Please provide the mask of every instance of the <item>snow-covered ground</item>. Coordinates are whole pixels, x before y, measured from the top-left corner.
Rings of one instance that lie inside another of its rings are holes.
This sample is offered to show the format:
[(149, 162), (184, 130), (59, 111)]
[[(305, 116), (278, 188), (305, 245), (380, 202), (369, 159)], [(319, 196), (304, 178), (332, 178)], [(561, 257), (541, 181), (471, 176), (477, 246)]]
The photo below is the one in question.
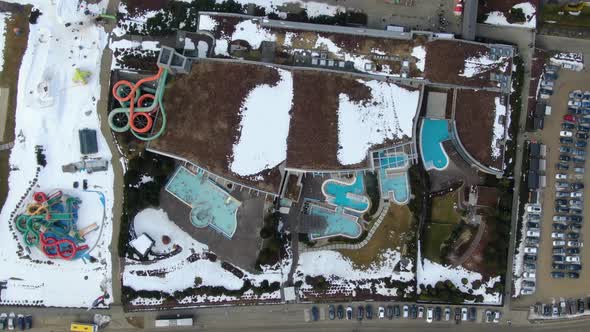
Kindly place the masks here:
[(3, 69), (4, 61), (5, 39), (7, 31), (6, 30), (6, 25), (8, 18), (9, 20), (10, 15), (9, 13), (1, 12), (0, 13), (0, 73)]
[[(457, 267), (445, 266), (421, 257), (420, 244), (418, 247), (418, 256), (417, 275), (418, 293), (420, 293), (420, 285), (436, 287), (435, 286), (438, 281), (444, 282), (447, 280), (451, 281), (458, 290), (464, 293), (476, 296), (480, 295), (484, 298), (483, 303), (488, 304), (501, 304), (502, 298), (502, 294), (497, 292), (489, 294), (487, 290), (492, 288), (496, 282), (501, 282), (501, 276), (494, 277), (484, 281), (481, 273), (470, 271), (462, 267)], [(483, 284), (477, 289), (473, 289), (473, 282), (479, 281)], [(467, 280), (467, 284), (463, 284), (463, 279)]]
[(517, 4), (512, 7), (514, 9), (522, 9), (524, 14), (526, 18), (525, 22), (517, 23), (509, 23), (506, 17), (503, 12), (498, 11), (490, 12), (487, 17), (484, 23), (493, 25), (506, 26), (519, 27), (523, 27), (532, 29), (536, 29), (536, 9), (534, 5), (529, 2), (522, 2), (524, 3)]
[(470, 78), (474, 77), (489, 71), (500, 68), (502, 72), (506, 72), (507, 67), (509, 64), (509, 58), (505, 57), (500, 57), (495, 60), (491, 58), (489, 53), (484, 54), (480, 54), (476, 57), (472, 57), (465, 59), (465, 62), (463, 72), (458, 75), (460, 76)]
[(413, 120), (417, 111), (420, 92), (419, 90), (410, 91), (402, 87), (392, 83), (374, 80), (370, 81), (358, 80), (358, 82), (367, 86), (371, 91), (372, 98), (368, 101), (358, 102), (352, 102), (346, 94), (341, 92), (338, 113), (338, 140), (340, 148), (338, 152), (338, 161), (343, 165), (357, 164), (366, 158), (368, 149), (376, 144), (380, 144), (388, 140), (399, 139), (404, 136), (411, 137), (412, 133)]
[(243, 102), (240, 111), (241, 117), (240, 130), (240, 138), (233, 147), (233, 160), (229, 168), (238, 175), (245, 176), (256, 174), (264, 170), (273, 168), (286, 159), (291, 107), (293, 102), (293, 81), (291, 72), (283, 69), (277, 69), (281, 79), (276, 85), (270, 86), (266, 84), (258, 86), (252, 90)]
[[(19, 0), (11, 2), (31, 3), (42, 12), (36, 25), (31, 25), (27, 48), (19, 72), (15, 133), (17, 138), (10, 155), (9, 193), (0, 215), (0, 276), (0, 280), (8, 280), (8, 289), (2, 292), (2, 304), (21, 305), (37, 305), (67, 307), (86, 307), (105, 292), (112, 294), (111, 275), (111, 256), (109, 248), (112, 233), (113, 177), (112, 168), (105, 172), (71, 174), (62, 172), (62, 165), (81, 160), (78, 136), (78, 129), (88, 128), (97, 130), (98, 147), (99, 153), (93, 156), (111, 160), (111, 153), (101, 132), (97, 109), (97, 104), (100, 94), (99, 74), (102, 51), (106, 43), (106, 35), (103, 28), (94, 25), (94, 15), (85, 15), (86, 4), (78, 5), (78, 1)], [(64, 193), (81, 198), (79, 227), (95, 223), (103, 228), (87, 235), (87, 242), (91, 248), (90, 255), (96, 258), (96, 262), (49, 260), (35, 248), (31, 248), (30, 258), (18, 254), (21, 237), (13, 238), (14, 230), (11, 215), (19, 205), (22, 196), (26, 194), (37, 177), (36, 183), (29, 194), (36, 190), (63, 189)], [(75, 67), (91, 73), (86, 85), (75, 84), (72, 80)], [(44, 146), (47, 164), (37, 175), (36, 145)], [(90, 191), (71, 189), (74, 181), (82, 182), (87, 179)], [(97, 5), (87, 6), (91, 13), (97, 13), (106, 7), (106, 0)], [(46, 83), (50, 94), (41, 96), (40, 83)], [(103, 194), (105, 204), (100, 203)]]
[[(173, 252), (175, 245), (178, 249), (173, 254), (159, 258), (154, 258), (146, 263), (130, 259), (126, 260), (123, 275), (123, 285), (130, 287), (137, 291), (143, 290), (164, 292), (170, 294), (193, 287), (202, 286), (219, 286), (229, 290), (238, 290), (243, 287), (245, 281), (249, 280), (253, 286), (258, 286), (265, 280), (271, 283), (276, 282), (283, 283), (291, 264), (291, 256), (274, 266), (263, 268), (262, 274), (253, 274), (240, 270), (243, 276), (239, 277), (223, 268), (219, 260), (210, 260), (207, 255), (209, 251), (207, 246), (193, 239), (170, 220), (164, 211), (148, 208), (137, 214), (134, 220), (134, 227), (136, 236), (146, 232), (155, 242), (154, 251), (169, 253)], [(219, 295), (200, 295), (188, 296), (177, 301), (182, 304), (200, 304), (212, 302), (223, 302), (245, 300), (264, 300), (281, 301), (280, 291), (258, 295), (249, 290), (241, 297)], [(137, 305), (157, 305), (162, 303), (165, 299), (153, 299), (137, 298), (130, 304)], [(171, 240), (170, 244), (164, 245), (162, 241), (162, 236), (168, 236)], [(200, 284), (195, 284), (197, 276), (200, 280)]]
[(362, 269), (354, 265), (352, 261), (338, 252), (330, 250), (324, 250), (301, 253), (296, 271), (294, 275), (294, 282), (301, 282), (300, 293), (301, 298), (314, 292), (312, 285), (306, 284), (306, 276), (312, 277), (323, 276), (330, 285), (328, 293), (333, 292), (350, 296), (356, 296), (356, 289), (370, 290), (375, 285), (376, 294), (393, 297), (401, 296), (414, 291), (412, 286), (406, 288), (404, 293), (399, 292), (396, 288), (387, 287), (386, 282), (377, 279), (407, 283), (414, 281), (414, 274), (412, 270), (412, 260), (407, 260), (407, 266), (396, 269), (396, 265), (400, 264), (401, 256), (398, 250), (389, 249), (367, 268)]
[(493, 135), (490, 148), (491, 148), (491, 155), (494, 159), (501, 158), (502, 154), (503, 141), (506, 135), (506, 131), (509, 126), (504, 124), (501, 119), (506, 119), (508, 115), (507, 111), (507, 107), (501, 103), (500, 97), (495, 97), (495, 117), (493, 125)]

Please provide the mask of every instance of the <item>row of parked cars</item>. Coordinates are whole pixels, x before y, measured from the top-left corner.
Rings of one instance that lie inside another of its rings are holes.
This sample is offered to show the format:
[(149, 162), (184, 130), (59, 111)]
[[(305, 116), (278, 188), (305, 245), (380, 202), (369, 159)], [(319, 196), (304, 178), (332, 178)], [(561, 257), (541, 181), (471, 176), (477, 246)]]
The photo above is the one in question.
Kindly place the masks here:
[(0, 330), (14, 330), (17, 328), (21, 330), (31, 329), (33, 320), (31, 315), (24, 315), (20, 314), (16, 315), (15, 313), (5, 314), (7, 313), (0, 313)]
[(559, 161), (556, 166), (557, 170), (555, 177), (555, 203), (551, 237), (552, 241), (552, 268), (551, 277), (556, 278), (572, 278), (576, 279), (580, 277), (579, 272), (582, 268), (581, 261), (581, 248), (583, 244), (581, 234), (583, 222), (584, 192), (584, 179), (587, 141), (590, 135), (590, 91), (575, 90), (569, 93), (568, 108), (568, 114), (564, 116), (560, 136)]
[(556, 318), (562, 316), (580, 314), (584, 314), (586, 309), (586, 308), (590, 309), (590, 297), (585, 298), (587, 299), (582, 298), (576, 299), (563, 299), (558, 302), (552, 303), (550, 304), (536, 303), (533, 309), (535, 314), (546, 317), (551, 317)]
[(535, 292), (536, 286), (536, 275), (538, 247), (539, 247), (541, 231), (540, 225), (541, 221), (541, 214), (542, 210), (540, 205), (536, 204), (528, 204), (524, 207), (526, 212), (524, 218), (526, 234), (524, 241), (525, 243), (523, 259), (523, 271), (521, 285), (521, 294), (525, 295), (529, 295)]
[[(426, 308), (423, 306), (414, 304), (401, 306), (396, 304), (396, 305), (379, 306), (376, 314), (379, 319), (424, 319), (429, 323), (436, 321), (449, 321), (454, 320), (456, 324), (463, 322), (473, 322), (477, 321), (477, 309), (474, 307), (457, 307), (453, 310), (449, 307), (443, 308), (439, 306)], [(343, 319), (351, 320), (355, 318), (359, 321), (366, 319), (370, 320), (373, 319), (373, 307), (370, 303), (364, 306), (360, 305), (355, 309), (351, 306), (347, 306), (345, 310), (343, 305), (334, 306), (329, 304), (328, 311), (328, 317), (330, 320)], [(485, 310), (483, 322), (490, 323), (498, 323), (501, 317), (500, 311)], [(313, 306), (311, 312), (311, 318), (315, 321), (319, 320), (319, 310), (317, 306)]]

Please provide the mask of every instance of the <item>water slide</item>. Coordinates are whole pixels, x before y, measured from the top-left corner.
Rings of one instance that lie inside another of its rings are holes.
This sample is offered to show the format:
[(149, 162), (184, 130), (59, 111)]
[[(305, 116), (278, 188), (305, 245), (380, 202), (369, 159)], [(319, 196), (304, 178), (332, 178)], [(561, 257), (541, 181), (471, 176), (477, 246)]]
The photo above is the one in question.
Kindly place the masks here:
[[(112, 130), (116, 132), (125, 132), (130, 130), (133, 135), (139, 139), (145, 141), (149, 141), (158, 138), (164, 131), (166, 124), (166, 115), (162, 99), (163, 97), (168, 70), (160, 67), (157, 74), (140, 80), (134, 84), (125, 80), (121, 80), (114, 84), (112, 91), (114, 97), (122, 107), (114, 109), (110, 112), (108, 119), (109, 124)], [(155, 94), (146, 93), (142, 95), (141, 85), (158, 80)], [(148, 134), (154, 125), (154, 120), (158, 112), (161, 116), (161, 125), (159, 129), (156, 133)], [(142, 105), (151, 100), (151, 104), (147, 107)], [(126, 120), (121, 119), (126, 116)]]

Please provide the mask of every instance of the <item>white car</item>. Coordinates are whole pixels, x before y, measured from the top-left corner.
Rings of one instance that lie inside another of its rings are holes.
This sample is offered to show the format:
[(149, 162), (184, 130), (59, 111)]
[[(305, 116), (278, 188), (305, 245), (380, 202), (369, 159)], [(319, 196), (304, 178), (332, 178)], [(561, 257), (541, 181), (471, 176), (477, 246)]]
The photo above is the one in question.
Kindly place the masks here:
[(349, 320), (352, 318), (352, 312), (353, 310), (351, 306), (348, 306), (346, 310), (347, 312), (346, 319)]
[(433, 309), (434, 308), (430, 307), (427, 309), (427, 313), (426, 320), (429, 324), (430, 323), (433, 321)]
[(525, 253), (528, 254), (537, 254), (538, 250), (536, 247), (525, 247), (524, 250)]
[(565, 233), (557, 232), (552, 232), (551, 234), (551, 238), (554, 239), (565, 239)]
[(537, 278), (536, 277), (536, 276), (535, 272), (524, 272), (523, 275), (524, 278), (533, 279)]
[(461, 310), (461, 320), (463, 321), (467, 321), (468, 319), (468, 312), (467, 308), (463, 307)]
[(568, 247), (580, 247), (582, 246), (580, 242), (578, 241), (568, 241), (567, 244)]
[(423, 306), (419, 306), (418, 309), (418, 318), (424, 318), (424, 308)]
[(566, 262), (571, 263), (580, 263), (580, 256), (566, 256), (565, 259)]
[(384, 319), (385, 315), (385, 308), (382, 306), (380, 306), (379, 309), (379, 317), (380, 319)]
[(538, 214), (542, 212), (541, 206), (539, 205), (527, 205), (526, 208), (526, 212), (530, 213), (534, 213)]
[(540, 231), (536, 230), (530, 230), (526, 232), (526, 236), (529, 237), (536, 237), (536, 238), (540, 237)]
[(409, 313), (409, 309), (408, 305), (404, 305), (403, 308), (403, 318), (408, 318)]
[(494, 313), (494, 317), (493, 321), (494, 323), (498, 323), (500, 319), (501, 315), (500, 311), (495, 311)]
[(11, 312), (8, 317), (8, 330), (14, 330), (15, 328), (15, 317), (16, 317), (15, 313)]
[(579, 191), (578, 192), (574, 192), (570, 193), (570, 197), (573, 198), (582, 198), (583, 196), (583, 192)]
[(566, 216), (560, 216), (556, 215), (553, 217), (553, 221), (556, 222), (566, 222), (568, 220)]
[(557, 173), (555, 176), (555, 179), (561, 180), (565, 180), (569, 177), (565, 174), (561, 173)]
[(533, 294), (535, 290), (530, 288), (524, 288), (522, 289), (521, 290), (521, 295), (529, 295)]
[(563, 137), (573, 137), (573, 133), (570, 131), (560, 131), (560, 136)]
[(557, 241), (553, 241), (553, 243), (552, 243), (554, 247), (558, 247), (565, 246), (566, 244), (566, 242), (562, 240), (555, 240)]
[(446, 307), (444, 312), (445, 316), (445, 321), (449, 321), (451, 316), (451, 309), (448, 307)]

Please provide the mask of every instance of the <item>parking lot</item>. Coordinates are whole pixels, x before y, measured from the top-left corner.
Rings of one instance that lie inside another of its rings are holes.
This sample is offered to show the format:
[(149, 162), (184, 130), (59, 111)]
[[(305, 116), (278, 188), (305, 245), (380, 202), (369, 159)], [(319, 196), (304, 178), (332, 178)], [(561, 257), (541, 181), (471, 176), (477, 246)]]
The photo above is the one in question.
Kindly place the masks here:
[[(588, 283), (590, 262), (590, 250), (588, 245), (584, 247), (584, 239), (590, 239), (590, 227), (586, 226), (579, 229), (574, 229), (572, 217), (579, 216), (587, 220), (590, 208), (588, 199), (584, 200), (590, 193), (587, 185), (582, 189), (575, 189), (571, 186), (575, 183), (590, 183), (590, 171), (586, 171), (588, 162), (574, 163), (573, 159), (575, 154), (574, 150), (588, 151), (588, 148), (576, 147), (578, 126), (584, 115), (578, 115), (573, 119), (574, 129), (566, 130), (572, 133), (572, 143), (561, 144), (565, 141), (560, 139), (560, 133), (563, 129), (564, 116), (568, 113), (569, 94), (575, 90), (590, 90), (590, 72), (587, 68), (581, 72), (577, 72), (566, 70), (559, 70), (559, 75), (554, 88), (554, 92), (549, 101), (552, 111), (551, 115), (545, 118), (544, 129), (529, 136), (533, 140), (537, 140), (547, 146), (546, 161), (546, 185), (542, 198), (541, 238), (538, 253), (536, 276), (536, 291), (534, 295), (523, 297), (514, 302), (518, 306), (528, 306), (540, 301), (544, 301), (566, 297), (576, 297), (590, 294), (590, 283)], [(556, 265), (557, 269), (553, 269), (554, 259), (562, 259), (554, 257), (554, 252), (565, 260), (567, 256), (579, 256), (582, 269), (578, 271), (565, 270)], [(580, 253), (574, 254), (575, 250), (567, 251), (575, 246), (568, 246), (568, 241), (580, 241)], [(551, 272), (564, 272), (564, 278), (553, 278)], [(567, 272), (579, 272), (579, 278), (567, 278)], [(579, 232), (579, 239), (568, 239), (568, 234)], [(560, 161), (560, 155), (562, 164), (567, 164), (568, 168), (557, 169), (557, 165)], [(567, 227), (562, 229), (554, 230), (554, 223), (561, 224)], [(563, 216), (567, 218), (562, 221), (554, 222), (554, 216)], [(571, 192), (581, 192), (584, 197), (572, 197)], [(585, 169), (584, 173), (574, 172), (576, 167)], [(565, 248), (554, 250), (553, 241), (566, 241), (555, 243), (557, 248)], [(555, 211), (556, 206), (563, 206), (561, 210)], [(556, 192), (560, 192), (561, 197), (556, 198)], [(556, 201), (556, 199), (566, 199), (566, 201)], [(563, 233), (564, 240), (561, 235), (553, 233)], [(581, 221), (574, 223), (583, 225)], [(563, 149), (562, 146), (573, 150)], [(556, 180), (557, 173), (560, 178)]]

